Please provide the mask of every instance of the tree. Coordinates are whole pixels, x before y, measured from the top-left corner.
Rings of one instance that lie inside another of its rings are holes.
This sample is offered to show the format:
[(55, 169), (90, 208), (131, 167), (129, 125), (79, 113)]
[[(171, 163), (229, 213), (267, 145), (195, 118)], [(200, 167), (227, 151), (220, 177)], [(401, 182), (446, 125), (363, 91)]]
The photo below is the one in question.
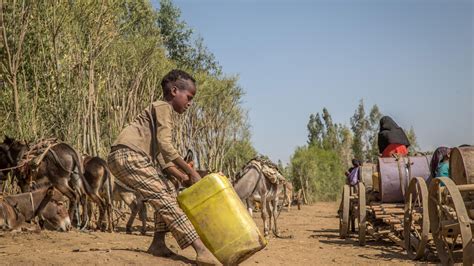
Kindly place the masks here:
[(197, 72), (202, 71), (217, 76), (222, 75), (222, 69), (216, 60), (214, 55), (209, 51), (204, 43), (203, 38), (199, 36), (193, 40), (193, 32), (184, 21), (180, 20), (181, 12), (179, 8), (173, 5), (172, 0), (160, 0), (160, 7), (157, 18), (157, 23), (170, 58), (178, 63), (178, 66), (193, 70)]
[(174, 6), (171, 0), (160, 0), (160, 8), (158, 12), (157, 23), (166, 48), (171, 59), (181, 64), (185, 64), (190, 54), (190, 45), (189, 45), (193, 31), (189, 28), (185, 22), (180, 20), (181, 12), (176, 6)]
[(338, 143), (339, 143), (338, 149), (338, 153), (340, 156), (341, 160), (344, 164), (346, 167), (350, 165), (351, 165), (351, 161), (353, 157), (352, 146), (353, 142), (353, 138), (352, 134), (350, 130), (347, 126), (341, 125), (340, 124), (337, 128)]
[(324, 125), (321, 120), (319, 113), (315, 114), (317, 115), (311, 114), (309, 120), (309, 121), (307, 125), (308, 133), (308, 144), (313, 145), (315, 145), (321, 147), (322, 145), (322, 140), (324, 133)]
[(343, 170), (344, 168), (336, 151), (325, 150), (315, 146), (304, 146), (302, 147), (298, 147), (291, 158), (291, 175), (293, 178), (293, 183), (295, 186), (295, 190), (302, 188), (303, 190), (304, 196), (308, 201), (323, 200), (335, 200), (339, 195), (340, 189), (344, 183)]
[(36, 140), (47, 137), (56, 137), (71, 144), (81, 152), (102, 156), (106, 155), (119, 132), (153, 101), (160, 99), (162, 95), (160, 83), (163, 76), (171, 69), (182, 66), (190, 59), (188, 71), (197, 79), (199, 90), (190, 109), (183, 115), (176, 117), (174, 142), (178, 151), (184, 154), (187, 148), (193, 149), (198, 158), (198, 167), (233, 172), (257, 153), (251, 144), (247, 114), (241, 103), (244, 92), (235, 76), (226, 76), (208, 68), (215, 60), (202, 41), (193, 44), (190, 31), (184, 22), (179, 19), (179, 10), (173, 8), (170, 1), (163, 1), (162, 18), (148, 1), (117, 0), (112, 3), (105, 1), (56, 1), (46, 3), (42, 1), (27, 1), (1, 2), (0, 11), (3, 32), (0, 44), (1, 65), (0, 78), (5, 83), (0, 92), (0, 115), (7, 123), (0, 124), (0, 130), (18, 138)]
[(333, 124), (332, 118), (329, 112), (326, 108), (323, 108), (323, 117), (325, 129), (324, 131), (323, 142), (323, 148), (329, 150), (334, 150), (338, 147), (337, 136), (337, 130), (336, 125)]
[(371, 110), (369, 115), (369, 119), (368, 142), (368, 146), (367, 150), (368, 152), (367, 156), (367, 160), (374, 163), (376, 161), (379, 154), (378, 145), (378, 140), (379, 122), (382, 116), (383, 116), (379, 109), (377, 105), (374, 105)]
[(410, 143), (410, 145), (408, 149), (409, 150), (409, 154), (413, 154), (417, 151), (418, 151), (420, 147), (419, 146), (417, 140), (417, 139), (413, 126), (411, 126), (409, 131), (407, 133), (407, 137)]
[(20, 76), (20, 68), (23, 63), (24, 57), (24, 48), (25, 38), (30, 22), (30, 6), (24, 1), (6, 3), (2, 0), (0, 3), (1, 42), (2, 48), (0, 52), (1, 58), (1, 78), (7, 80), (7, 87), (11, 88), (12, 92), (12, 101), (14, 108), (14, 116), (16, 125), (16, 129), (20, 136), (23, 137), (23, 130), (20, 118), (20, 102), (19, 87), (26, 84), (21, 84), (22, 80)]
[(364, 161), (366, 157), (366, 153), (364, 149), (366, 146), (364, 138), (367, 132), (368, 128), (368, 121), (366, 117), (363, 99), (361, 99), (359, 103), (358, 107), (353, 115), (350, 120), (352, 130), (354, 135), (352, 147), (353, 151), (354, 157), (362, 161)]

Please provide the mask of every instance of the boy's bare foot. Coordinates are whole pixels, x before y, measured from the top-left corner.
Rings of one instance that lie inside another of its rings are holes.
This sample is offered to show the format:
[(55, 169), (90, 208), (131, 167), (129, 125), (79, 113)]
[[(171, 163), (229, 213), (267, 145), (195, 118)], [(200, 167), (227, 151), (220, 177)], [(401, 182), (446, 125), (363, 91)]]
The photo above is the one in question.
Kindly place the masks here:
[(197, 255), (196, 256), (196, 264), (199, 266), (222, 265), (219, 262), (210, 251), (206, 248), (201, 240), (202, 239), (196, 239), (192, 244), (192, 246), (195, 250)]
[(214, 257), (213, 255), (209, 253), (209, 256), (205, 255), (199, 255), (199, 253), (196, 257), (196, 264), (199, 266), (208, 266), (221, 265)]
[(174, 255), (174, 253), (166, 246), (165, 241), (165, 233), (161, 232), (155, 232), (152, 243), (151, 244), (147, 251), (149, 253), (155, 256), (164, 257), (169, 257)]

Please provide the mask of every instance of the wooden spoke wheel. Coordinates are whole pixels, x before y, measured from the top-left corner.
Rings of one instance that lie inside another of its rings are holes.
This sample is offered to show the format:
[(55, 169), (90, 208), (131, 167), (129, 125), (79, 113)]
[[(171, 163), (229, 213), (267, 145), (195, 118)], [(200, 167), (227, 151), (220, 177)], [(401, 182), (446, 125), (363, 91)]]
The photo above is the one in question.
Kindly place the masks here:
[(341, 201), (341, 209), (339, 213), (339, 232), (340, 238), (344, 238), (347, 236), (349, 229), (350, 199), (350, 186), (346, 184), (343, 188), (343, 192)]
[(359, 244), (364, 247), (366, 240), (366, 192), (364, 183), (360, 182), (358, 184), (358, 207), (359, 235)]
[(453, 181), (445, 176), (440, 178), (435, 178), (432, 182), (429, 189), (429, 208), (430, 226), (433, 238), (439, 258), (443, 265), (451, 265), (455, 263), (456, 256), (462, 250), (463, 265), (472, 265), (473, 261), (472, 242), (472, 234), (470, 220), (460, 192)]
[(414, 260), (422, 258), (424, 255), (429, 235), (430, 226), (428, 208), (428, 189), (425, 180), (420, 177), (416, 177), (411, 180), (405, 195), (404, 233), (405, 248), (406, 248), (409, 258)]

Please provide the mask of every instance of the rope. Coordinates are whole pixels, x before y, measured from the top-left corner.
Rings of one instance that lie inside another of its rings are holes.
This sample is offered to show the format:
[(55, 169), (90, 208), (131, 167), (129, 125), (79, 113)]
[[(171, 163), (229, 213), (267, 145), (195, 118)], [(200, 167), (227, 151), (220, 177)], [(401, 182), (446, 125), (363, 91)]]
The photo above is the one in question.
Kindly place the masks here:
[(7, 171), (17, 169), (22, 167), (27, 163), (30, 161), (25, 161), (19, 165), (12, 167), (0, 169), (0, 171)]

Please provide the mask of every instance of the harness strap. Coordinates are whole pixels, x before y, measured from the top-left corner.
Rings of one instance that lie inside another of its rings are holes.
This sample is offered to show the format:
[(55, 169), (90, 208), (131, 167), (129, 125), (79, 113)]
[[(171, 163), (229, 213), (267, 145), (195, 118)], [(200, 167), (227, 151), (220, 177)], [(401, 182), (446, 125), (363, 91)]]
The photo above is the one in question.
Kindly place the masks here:
[(34, 212), (35, 209), (33, 195), (32, 197), (32, 192), (29, 192), (30, 197), (30, 201), (33, 212)]
[(258, 186), (258, 183), (261, 181), (262, 177), (263, 176), (264, 176), (263, 172), (255, 165), (250, 166), (256, 168), (259, 174), (259, 177), (253, 190), (251, 194), (249, 195), (253, 195), (255, 192)]

